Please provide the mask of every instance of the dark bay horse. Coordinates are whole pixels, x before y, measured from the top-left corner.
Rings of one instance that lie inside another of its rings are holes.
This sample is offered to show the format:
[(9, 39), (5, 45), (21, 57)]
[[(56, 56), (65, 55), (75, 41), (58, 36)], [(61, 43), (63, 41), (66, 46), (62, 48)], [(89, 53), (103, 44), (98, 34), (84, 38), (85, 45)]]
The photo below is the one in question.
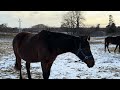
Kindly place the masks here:
[(106, 47), (108, 50), (110, 54), (109, 45), (110, 44), (115, 44), (116, 46), (114, 51), (114, 53), (119, 45), (119, 53), (120, 51), (120, 36), (115, 36), (117, 37), (106, 37), (105, 40), (105, 53), (106, 51)]
[(50, 74), (51, 67), (53, 63), (57, 56), (57, 55), (68, 52), (71, 52), (78, 56), (82, 61), (86, 63), (89, 68), (94, 66), (95, 63), (94, 58), (91, 52), (89, 42), (88, 42), (86, 37), (82, 36), (81, 37), (77, 37), (61, 33), (52, 32), (44, 30), (43, 30), (37, 34), (34, 34), (26, 32), (22, 32), (16, 35), (13, 40), (13, 48), (16, 59), (15, 68), (16, 69), (20, 71), (20, 79), (22, 79), (21, 68), (21, 59), (25, 60), (26, 62), (26, 67), (29, 80), (30, 78), (31, 80), (30, 67), (30, 63), (35, 62), (41, 62), (42, 71), (43, 73), (43, 77), (44, 79), (48, 79)]

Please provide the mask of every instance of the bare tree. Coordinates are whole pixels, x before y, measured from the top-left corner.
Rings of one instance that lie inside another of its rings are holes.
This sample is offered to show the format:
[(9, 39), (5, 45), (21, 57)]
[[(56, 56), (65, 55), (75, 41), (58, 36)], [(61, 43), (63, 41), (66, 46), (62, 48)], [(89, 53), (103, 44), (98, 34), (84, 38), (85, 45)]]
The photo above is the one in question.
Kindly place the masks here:
[(0, 28), (7, 28), (7, 24), (5, 23), (4, 23), (0, 25)]
[(98, 24), (97, 23), (96, 30), (99, 30), (100, 28), (100, 24)]
[(117, 29), (116, 25), (117, 24), (113, 23), (110, 25), (106, 26), (107, 30), (107, 33), (115, 33)]
[(63, 16), (63, 21), (61, 27), (74, 28), (78, 28), (84, 26), (83, 21), (84, 20), (86, 19), (82, 16), (82, 12), (80, 11), (70, 11)]

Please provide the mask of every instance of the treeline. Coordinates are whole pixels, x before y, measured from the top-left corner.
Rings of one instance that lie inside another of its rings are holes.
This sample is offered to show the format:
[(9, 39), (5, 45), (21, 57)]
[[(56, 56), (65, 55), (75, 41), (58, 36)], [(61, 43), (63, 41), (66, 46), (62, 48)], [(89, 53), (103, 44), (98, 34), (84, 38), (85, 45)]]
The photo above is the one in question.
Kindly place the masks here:
[[(89, 34), (93, 35), (94, 34), (95, 36), (96, 32), (99, 32), (97, 34), (100, 32), (104, 33), (103, 32), (107, 33), (108, 28), (107, 27), (105, 28), (100, 28), (94, 27), (86, 28), (82, 27), (84, 28), (68, 28), (62, 27), (58, 28), (54, 27), (49, 27), (45, 25), (41, 24), (37, 25), (35, 25), (29, 28), (24, 28), (20, 30), (22, 31), (36, 33), (40, 32), (42, 30), (46, 30), (56, 32), (61, 32), (66, 33), (72, 35), (91, 35)], [(19, 28), (13, 28), (2, 25), (0, 25), (0, 33), (19, 33)], [(116, 32), (112, 32), (115, 33), (119, 34), (120, 32), (120, 27), (116, 27)]]
[[(86, 32), (90, 33), (88, 32), (98, 31), (102, 31), (106, 32), (107, 30), (107, 28), (100, 28), (98, 29), (94, 27), (90, 28), (56, 28), (52, 27), (48, 27), (46, 28), (25, 28), (21, 29), (21, 31), (30, 32), (35, 32), (36, 33), (41, 31), (42, 30), (46, 30), (58, 32), (74, 32), (72, 33), (77, 32), (82, 32), (80, 33), (85, 32), (88, 33)], [(7, 27), (1, 28), (0, 26), (0, 32), (4, 32), (8, 33), (6, 32), (10, 33), (14, 33), (19, 32), (19, 28), (15, 28)], [(116, 32), (120, 32), (120, 27), (117, 27), (116, 30)]]

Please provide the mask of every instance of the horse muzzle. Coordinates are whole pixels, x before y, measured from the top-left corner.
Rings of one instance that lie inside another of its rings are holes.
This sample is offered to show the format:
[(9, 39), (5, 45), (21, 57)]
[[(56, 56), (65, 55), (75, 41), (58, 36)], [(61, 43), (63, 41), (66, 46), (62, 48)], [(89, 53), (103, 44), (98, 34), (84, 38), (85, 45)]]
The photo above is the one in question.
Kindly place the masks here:
[(89, 59), (85, 61), (85, 62), (89, 68), (92, 68), (95, 64), (95, 63), (94, 59)]

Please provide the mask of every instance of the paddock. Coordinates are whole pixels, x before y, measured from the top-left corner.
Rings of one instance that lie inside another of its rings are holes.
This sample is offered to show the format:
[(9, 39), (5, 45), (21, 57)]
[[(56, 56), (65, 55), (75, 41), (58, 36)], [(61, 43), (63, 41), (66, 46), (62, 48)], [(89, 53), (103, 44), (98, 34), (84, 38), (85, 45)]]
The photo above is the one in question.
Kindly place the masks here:
[[(92, 53), (95, 59), (96, 64), (95, 65), (93, 68), (88, 68), (83, 62), (79, 61), (78, 57), (77, 57), (73, 54), (69, 52), (67, 53), (62, 54), (58, 56), (53, 64), (52, 68), (51, 69), (51, 74), (49, 78), (50, 79), (120, 79), (120, 55), (118, 52), (114, 53), (113, 51), (115, 47), (115, 45), (110, 45), (110, 47), (111, 53), (107, 52), (104, 52), (104, 37), (91, 37), (90, 45)], [(12, 46), (12, 38), (1, 38), (0, 41), (0, 46), (1, 44), (0, 51), (0, 79), (19, 79), (19, 72), (18, 72), (14, 69), (15, 57), (13, 53)], [(31, 64), (31, 70), (32, 78), (39, 79), (43, 79), (42, 74), (41, 68), (40, 65), (40, 61), (39, 63), (35, 63)], [(25, 67), (25, 63), (26, 62), (22, 61), (22, 70), (23, 76), (26, 80), (27, 78)]]

